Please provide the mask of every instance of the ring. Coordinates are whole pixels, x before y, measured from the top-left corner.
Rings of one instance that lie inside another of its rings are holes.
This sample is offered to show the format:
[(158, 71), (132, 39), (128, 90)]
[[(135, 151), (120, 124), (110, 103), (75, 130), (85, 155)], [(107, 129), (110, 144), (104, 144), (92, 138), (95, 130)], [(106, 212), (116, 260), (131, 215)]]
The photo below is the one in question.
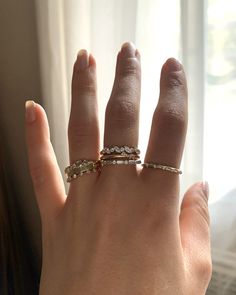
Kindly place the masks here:
[(101, 154), (100, 159), (96, 161), (92, 160), (78, 160), (72, 164), (65, 168), (65, 172), (67, 175), (67, 182), (71, 182), (72, 180), (85, 174), (95, 172), (99, 172), (103, 166), (110, 165), (132, 165), (141, 164), (141, 161), (139, 159), (140, 150), (138, 148), (125, 146), (117, 147), (119, 146), (113, 146), (111, 147), (106, 147), (99, 153)]
[(153, 163), (144, 163), (141, 165), (145, 168), (161, 169), (162, 170), (167, 171), (178, 174), (182, 174), (182, 171), (181, 170), (174, 167), (164, 165)]
[(122, 154), (120, 155), (129, 154), (134, 154), (138, 155), (140, 154), (140, 150), (139, 149), (135, 147), (123, 146), (114, 146), (110, 147), (106, 147), (99, 153), (103, 155), (108, 154), (108, 155), (113, 154)]
[(134, 165), (139, 164), (142, 162), (139, 160), (118, 160), (114, 159), (112, 160), (101, 160), (101, 167), (108, 165)]
[(93, 173), (91, 172), (96, 172), (100, 171), (100, 161), (86, 160), (77, 160), (76, 162), (65, 168), (65, 172), (67, 175), (67, 182), (71, 182), (74, 179), (83, 175), (84, 174)]
[(105, 147), (100, 153), (101, 154), (100, 159), (101, 167), (108, 165), (132, 165), (141, 164), (141, 161), (137, 159), (139, 159), (140, 150), (139, 149), (135, 147), (123, 146), (113, 146), (109, 147)]
[(100, 157), (100, 160), (104, 160), (119, 159), (131, 159), (129, 160), (135, 159), (133, 160), (139, 159), (139, 156), (132, 154), (125, 154), (123, 155), (104, 155)]

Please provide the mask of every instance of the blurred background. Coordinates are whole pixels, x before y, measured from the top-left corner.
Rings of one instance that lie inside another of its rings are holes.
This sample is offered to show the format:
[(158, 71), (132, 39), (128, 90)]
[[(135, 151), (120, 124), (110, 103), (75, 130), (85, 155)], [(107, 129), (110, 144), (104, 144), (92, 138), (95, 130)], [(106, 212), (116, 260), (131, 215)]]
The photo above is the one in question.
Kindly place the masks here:
[[(71, 0), (34, 0), (9, 1), (0, 0), (0, 135), (3, 162), (6, 167), (8, 197), (6, 205), (12, 216), (17, 216), (15, 226), (22, 241), (17, 247), (28, 248), (27, 258), (32, 268), (29, 273), (36, 279), (31, 282), (37, 282), (40, 270), (41, 253), (40, 220), (28, 171), (24, 134), (24, 102), (28, 99), (33, 99), (44, 106), (48, 115), (51, 132), (51, 138), (62, 173), (68, 162), (67, 129), (70, 107), (70, 87), (73, 64), (80, 49), (85, 48), (94, 55), (97, 61), (100, 124), (103, 131), (105, 107), (110, 94), (114, 78), (116, 55), (124, 41), (131, 41), (136, 45), (142, 55), (142, 92), (139, 146), (144, 155), (148, 139), (153, 111), (158, 101), (159, 87), (159, 77), (162, 64), (170, 57), (175, 57), (183, 63), (187, 75), (189, 92), (189, 127), (182, 165), (181, 194), (195, 181), (206, 180), (210, 183), (210, 202), (212, 225), (212, 244), (214, 268), (213, 278), (207, 294), (236, 294), (236, 220), (236, 179), (235, 175), (236, 159), (236, 138), (235, 134), (236, 118), (236, 0)], [(27, 291), (23, 294), (33, 294), (32, 288)]]

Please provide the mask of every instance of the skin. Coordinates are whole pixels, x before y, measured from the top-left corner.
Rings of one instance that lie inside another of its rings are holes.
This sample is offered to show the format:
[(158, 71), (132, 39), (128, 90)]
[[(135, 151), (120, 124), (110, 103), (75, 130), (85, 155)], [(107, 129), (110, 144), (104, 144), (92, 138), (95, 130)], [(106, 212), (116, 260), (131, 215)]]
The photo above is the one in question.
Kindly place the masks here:
[[(72, 295), (76, 294), (91, 295), (128, 295), (132, 294), (165, 295), (198, 295), (205, 294), (211, 275), (212, 268), (210, 250), (208, 200), (208, 185), (201, 182), (194, 184), (185, 194), (180, 208), (179, 203), (179, 175), (165, 171), (128, 165), (103, 166), (101, 173), (94, 173), (82, 176), (71, 182), (68, 195), (66, 195), (62, 178), (50, 140), (47, 118), (43, 108), (35, 103), (28, 103), (26, 109), (26, 136), (30, 171), (42, 220), (42, 238), (43, 258), (40, 291), (40, 295)], [(164, 64), (161, 72), (159, 101), (154, 111), (148, 146), (145, 157), (145, 162), (153, 162), (176, 167), (180, 166), (184, 145), (187, 126), (187, 91), (186, 80), (183, 68), (175, 59), (171, 58)], [(115, 80), (112, 92), (106, 109), (105, 120), (104, 146), (120, 145), (138, 146), (138, 132), (141, 72), (140, 67), (140, 54), (131, 43), (125, 43), (118, 54)], [(79, 53), (74, 66), (72, 82), (72, 103), (68, 131), (70, 160), (71, 164), (78, 159), (99, 159), (100, 146), (96, 91), (96, 65), (94, 57), (84, 50)]]

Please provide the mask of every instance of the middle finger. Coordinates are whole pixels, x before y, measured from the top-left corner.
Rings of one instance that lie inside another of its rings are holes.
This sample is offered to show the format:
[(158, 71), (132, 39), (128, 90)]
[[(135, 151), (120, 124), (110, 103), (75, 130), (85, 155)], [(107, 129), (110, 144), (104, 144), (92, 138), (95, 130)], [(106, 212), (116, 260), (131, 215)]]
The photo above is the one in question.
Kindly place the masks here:
[(104, 145), (106, 147), (110, 147), (115, 145), (119, 146), (123, 146), (123, 145), (136, 147), (138, 143), (139, 116), (140, 94), (141, 75), (140, 64), (140, 55), (132, 43), (125, 43), (122, 47), (117, 57), (116, 74), (111, 96), (107, 105), (106, 111), (105, 122)]

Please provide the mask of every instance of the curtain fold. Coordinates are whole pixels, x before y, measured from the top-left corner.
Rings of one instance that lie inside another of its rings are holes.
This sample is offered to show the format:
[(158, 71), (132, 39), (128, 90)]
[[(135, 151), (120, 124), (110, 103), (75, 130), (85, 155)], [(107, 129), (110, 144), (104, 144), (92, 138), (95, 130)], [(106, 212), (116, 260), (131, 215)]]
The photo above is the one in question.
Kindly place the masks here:
[(51, 134), (51, 138), (60, 168), (63, 173), (64, 168), (68, 163), (67, 127), (68, 119), (68, 110), (69, 106), (68, 101), (66, 63), (65, 30), (63, 1), (59, 0), (55, 1), (40, 0), (36, 0), (36, 11), (39, 42), (39, 48), (41, 68), (42, 94), (43, 95), (42, 102), (48, 116)]
[(182, 58), (188, 81), (189, 99), (189, 115), (188, 132), (186, 142), (184, 158), (183, 168), (188, 177), (183, 180), (183, 187), (187, 188), (190, 184), (202, 179), (203, 175), (203, 150), (204, 142), (203, 144), (204, 132), (204, 109), (205, 87), (205, 33), (206, 29), (205, 22), (205, 14), (206, 12), (204, 0), (181, 0), (181, 38)]

